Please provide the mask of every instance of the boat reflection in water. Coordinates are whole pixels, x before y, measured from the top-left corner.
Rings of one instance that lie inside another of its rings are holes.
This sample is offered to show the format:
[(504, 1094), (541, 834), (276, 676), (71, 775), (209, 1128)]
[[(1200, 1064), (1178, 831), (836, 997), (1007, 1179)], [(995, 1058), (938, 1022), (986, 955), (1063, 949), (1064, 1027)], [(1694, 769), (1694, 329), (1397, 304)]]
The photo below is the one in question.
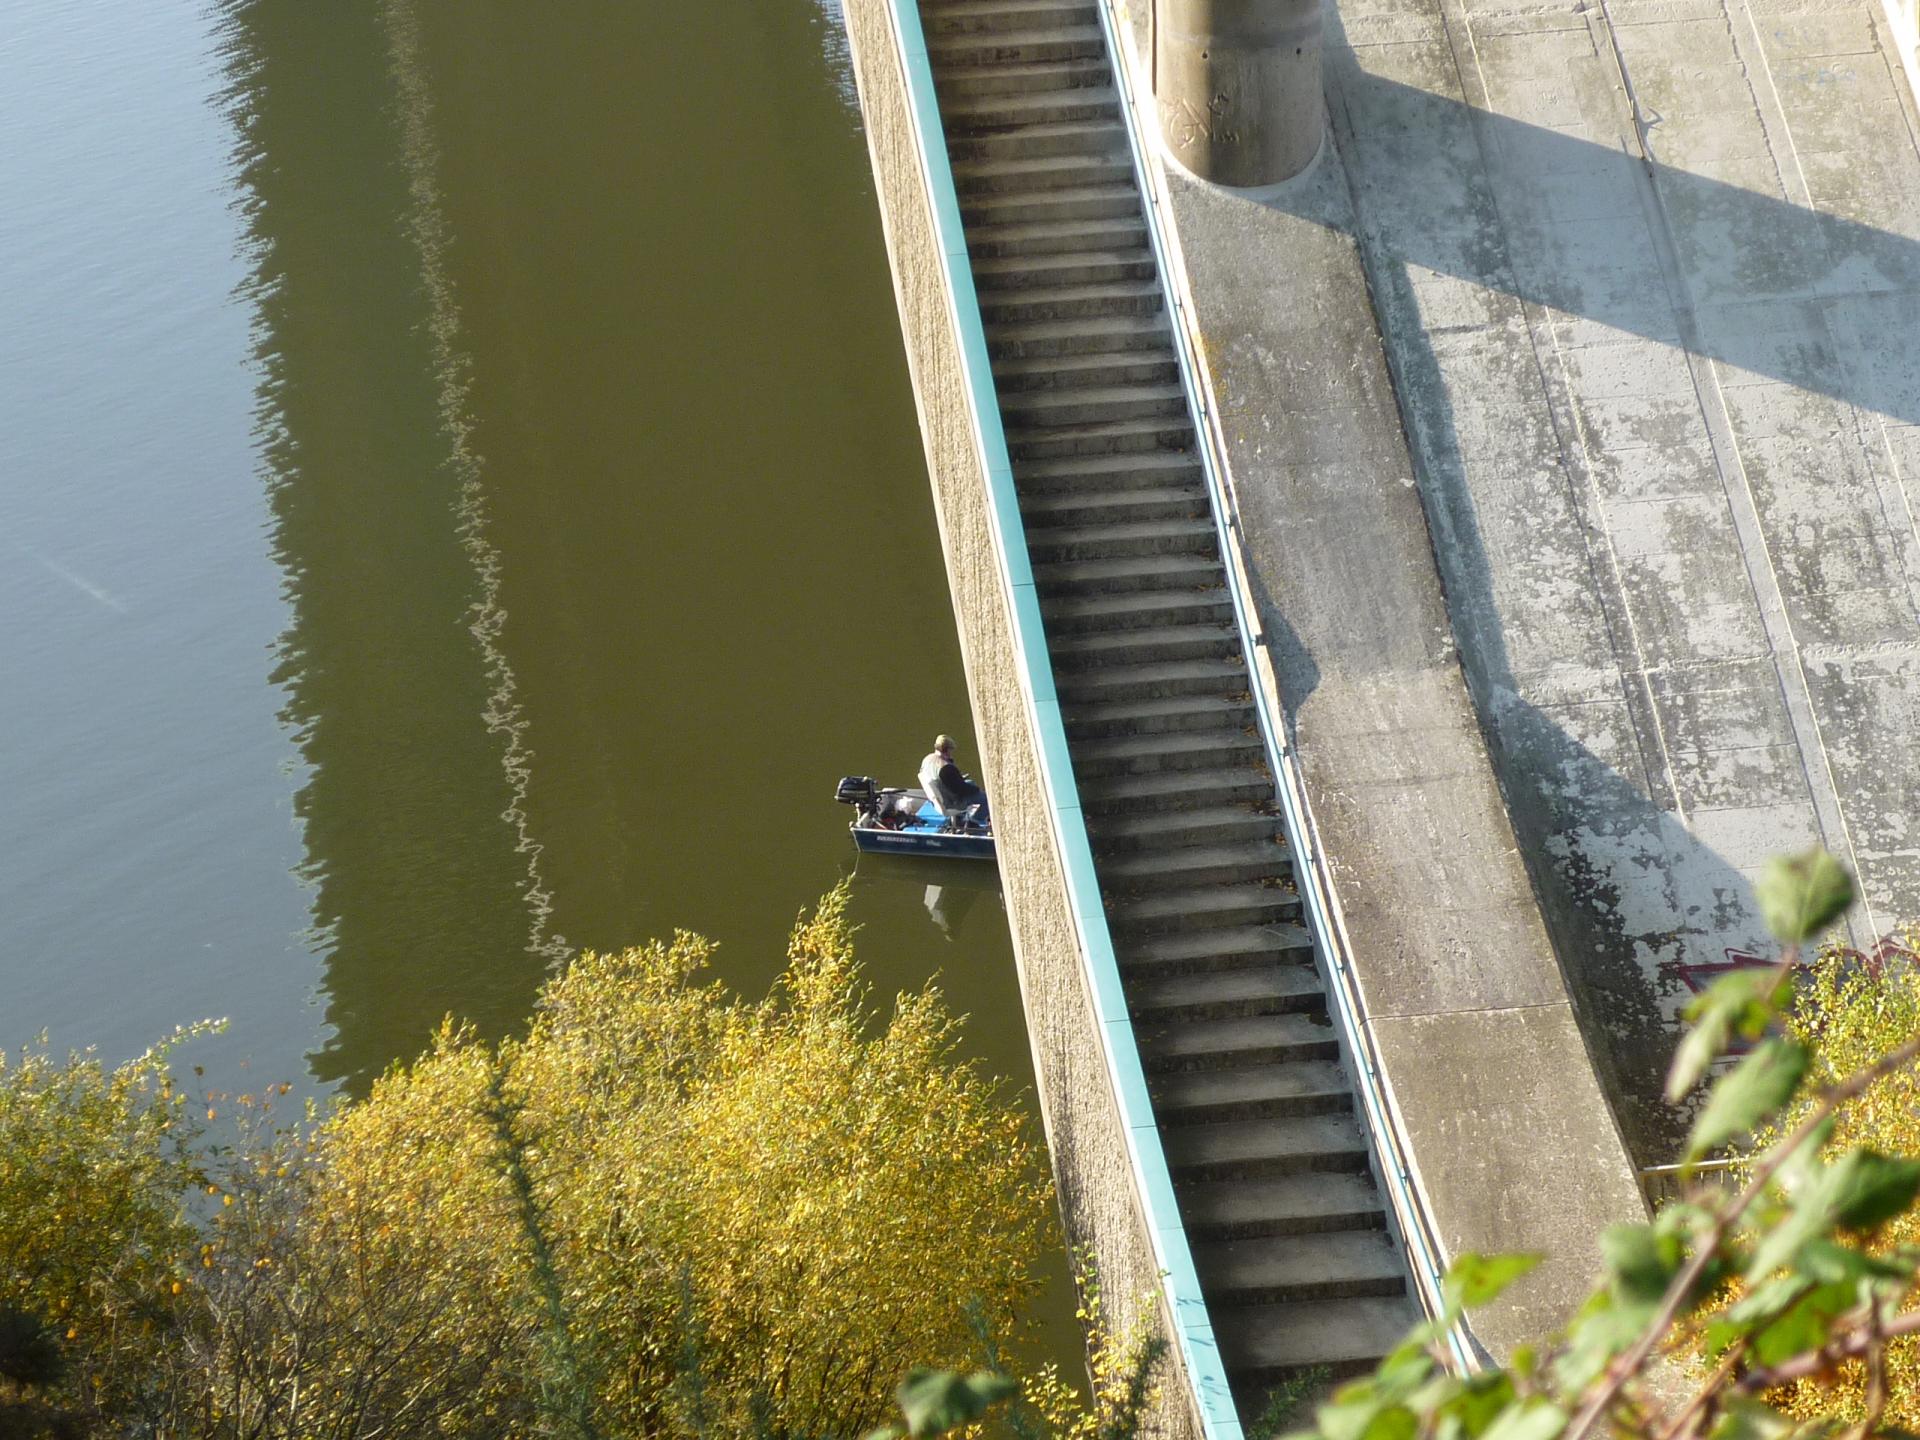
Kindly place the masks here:
[(983, 866), (971, 861), (870, 854), (861, 854), (851, 875), (856, 893), (872, 889), (899, 890), (910, 885), (922, 892), (922, 906), (935, 928), (950, 942), (959, 940), (969, 917), (984, 899), (990, 899), (990, 911), (1005, 911), (997, 866)]

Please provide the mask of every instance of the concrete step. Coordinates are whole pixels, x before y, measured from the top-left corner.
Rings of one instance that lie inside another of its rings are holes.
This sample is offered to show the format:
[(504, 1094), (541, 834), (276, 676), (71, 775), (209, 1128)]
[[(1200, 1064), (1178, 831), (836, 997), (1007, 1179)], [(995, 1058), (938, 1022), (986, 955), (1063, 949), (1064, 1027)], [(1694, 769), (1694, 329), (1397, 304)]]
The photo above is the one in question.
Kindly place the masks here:
[[(1077, 561), (1035, 565), (1032, 570), (1043, 598), (1057, 596), (1113, 595), (1127, 592), (1181, 590), (1201, 590), (1220, 586), (1221, 570), (1219, 561), (1186, 555), (1168, 555), (1119, 560)], [(1089, 696), (1089, 700), (1127, 698), (1120, 696)]]
[(1138, 193), (1130, 177), (1124, 181), (1087, 182), (1067, 188), (1046, 191), (1015, 193), (983, 193), (960, 196), (963, 222), (971, 230), (976, 224), (992, 228), (1043, 223), (1094, 222), (1140, 219), (1140, 209)]
[[(1290, 1063), (1308, 1060), (1338, 1060), (1338, 1041), (1333, 1027), (1324, 1017), (1297, 1013), (1208, 1020), (1188, 1020), (1162, 1027), (1142, 1027), (1138, 1032), (1143, 1062), (1151, 1073)], [(1191, 1136), (1209, 1133), (1233, 1142), (1230, 1153), (1238, 1159), (1263, 1155), (1241, 1131), (1283, 1122), (1257, 1121), (1245, 1125), (1207, 1126), (1185, 1133)], [(1204, 1157), (1227, 1153), (1193, 1140), (1195, 1165)], [(1354, 1127), (1354, 1147), (1361, 1145), (1357, 1126), (1350, 1120), (1341, 1123)]]
[[(1196, 660), (1129, 664), (1116, 662), (1104, 667), (1056, 676), (1062, 702), (1083, 700), (1108, 702), (1129, 699), (1156, 699), (1182, 695), (1238, 696), (1248, 693), (1245, 667), (1236, 657), (1231, 660)], [(1121, 562), (1089, 561), (1080, 564), (1112, 564)]]
[(1149, 351), (1005, 361), (993, 367), (997, 390), (1002, 396), (1031, 391), (1076, 390), (1138, 384), (1180, 387), (1180, 370), (1173, 355)]
[(936, 90), (943, 111), (950, 97), (963, 100), (991, 96), (1023, 95), (1103, 88), (1112, 90), (1112, 73), (1103, 49), (1098, 55), (1062, 61), (1020, 64), (960, 64), (948, 56), (935, 69)]
[[(1261, 927), (1298, 918), (1301, 906), (1297, 893), (1281, 882), (1240, 882), (1162, 889), (1139, 895), (1108, 897), (1109, 918), (1116, 929), (1130, 932), (1177, 933), (1206, 928)], [(1206, 772), (1176, 771), (1166, 775), (1182, 777)]]
[(1051, 526), (1078, 526), (1104, 522), (1128, 524), (1149, 520), (1211, 520), (1209, 503), (1203, 489), (1193, 485), (1176, 487), (1130, 488), (1101, 492), (1090, 488), (1083, 492), (1049, 493), (1024, 499), (1020, 507), (1030, 529)]
[[(1202, 1241), (1247, 1239), (1272, 1236), (1300, 1236), (1383, 1228), (1386, 1210), (1370, 1176), (1354, 1173), (1312, 1173), (1252, 1180), (1194, 1181), (1178, 1187), (1182, 1215), (1191, 1238)], [(1227, 1333), (1220, 1315), (1212, 1317), (1218, 1334)]]
[(971, 136), (1019, 129), (1027, 126), (1105, 120), (1120, 122), (1119, 96), (1108, 84), (1014, 94), (945, 95), (940, 98), (940, 111), (950, 136)]
[[(1280, 834), (1283, 827), (1278, 816), (1262, 812), (1249, 802), (1208, 807), (1197, 807), (1161, 812), (1122, 813), (1088, 819), (1097, 856), (1159, 855), (1164, 847), (1209, 846)], [(1263, 800), (1272, 802), (1271, 788)]]
[(1025, 358), (1047, 358), (1146, 351), (1159, 355), (1170, 353), (1171, 335), (1163, 309), (1145, 314), (1129, 314), (1077, 321), (1033, 323), (1017, 327), (1004, 327), (989, 336), (989, 353), (994, 364)]
[[(1015, 462), (1082, 456), (1130, 456), (1157, 450), (1188, 450), (1194, 442), (1194, 429), (1184, 414), (1102, 422), (1065, 428), (1035, 428), (1008, 432), (1009, 455)], [(1216, 577), (1220, 574), (1215, 560)]]
[(973, 260), (972, 266), (978, 295), (996, 298), (1029, 290), (1055, 290), (1078, 286), (1099, 286), (1154, 279), (1157, 272), (1150, 252), (1141, 247), (1125, 251), (1086, 251), (1038, 256), (1019, 256)]
[(1395, 1254), (1377, 1231), (1383, 1222), (1320, 984), (1290, 878), (1266, 767), (1181, 379), (1093, 0), (921, 0), (956, 185), (1083, 806), (1161, 1129), (1188, 1227), (1202, 1248), (1209, 1305), (1249, 1316), (1229, 1377), (1240, 1395), (1258, 1394), (1281, 1342), (1308, 1307), (1327, 1317), (1317, 1353), (1348, 1366), (1382, 1326), (1357, 1304), (1406, 1308)]
[(1238, 731), (1185, 731), (1084, 741), (1072, 745), (1074, 772), (1081, 782), (1112, 776), (1175, 773), (1211, 768), (1257, 764), (1265, 753), (1259, 740)]
[(1298, 1237), (1278, 1236), (1250, 1242), (1218, 1242), (1194, 1247), (1193, 1258), (1209, 1306), (1243, 1306), (1381, 1296), (1406, 1296), (1405, 1268), (1389, 1234), (1375, 1229)]
[(1157, 280), (1149, 278), (981, 292), (978, 301), (983, 319), (998, 332), (1016, 326), (1054, 321), (1066, 321), (1123, 316), (1143, 316), (1161, 313), (1165, 299)]
[(1072, 741), (1197, 732), (1214, 733), (1243, 730), (1256, 724), (1251, 705), (1212, 697), (1171, 697), (1165, 700), (1083, 705), (1066, 714), (1066, 732)]
[(1154, 590), (1076, 595), (1043, 603), (1042, 612), (1049, 636), (1064, 636), (1071, 633), (1106, 633), (1190, 623), (1231, 623), (1233, 616), (1232, 602), (1223, 586), (1174, 591)]
[(1021, 127), (952, 135), (948, 141), (949, 157), (955, 162), (1080, 157), (1111, 157), (1125, 154), (1126, 135), (1117, 117), (1033, 123)]
[[(1235, 971), (1256, 971), (1279, 965), (1304, 969), (1313, 985), (1318, 986), (1310, 934), (1298, 924), (1282, 923), (1258, 927), (1204, 928), (1185, 933), (1117, 936), (1118, 960), (1126, 977), (1152, 980)], [(1323, 997), (1315, 1012), (1324, 1010)]]
[(1300, 1062), (1229, 1069), (1173, 1071), (1149, 1077), (1149, 1087), (1159, 1125), (1164, 1130), (1179, 1124), (1203, 1124), (1312, 1115), (1351, 1115), (1355, 1100), (1342, 1068), (1334, 1061), (1310, 1060)]
[(1015, 468), (1019, 492), (1024, 496), (1065, 493), (1105, 493), (1113, 490), (1171, 485), (1204, 485), (1204, 477), (1196, 456), (1190, 449), (1168, 453), (1150, 452), (1112, 456), (1070, 456), (1028, 461)]
[(927, 35), (928, 52), (936, 75), (987, 66), (1014, 67), (1023, 65), (1080, 60), (1106, 59), (1104, 38), (1097, 22), (1026, 28), (1018, 34), (981, 33), (961, 35)]
[(1161, 1131), (1169, 1167), (1178, 1178), (1202, 1180), (1252, 1179), (1319, 1172), (1358, 1173), (1367, 1169), (1367, 1148), (1359, 1125), (1351, 1114), (1320, 1114), (1200, 1125), (1167, 1125)]
[[(1217, 555), (1217, 536), (1211, 520), (1187, 519), (1128, 521), (1076, 526), (1038, 526), (1028, 529), (1027, 544), (1033, 562), (1112, 559), (1130, 556), (1167, 555), (1190, 555), (1208, 557)], [(1135, 637), (1141, 653), (1126, 658), (1141, 660), (1156, 658), (1146, 652), (1145, 631)], [(1106, 655), (1105, 661), (1123, 663), (1119, 655)]]
[(976, 260), (1023, 255), (1032, 256), (1093, 250), (1126, 250), (1149, 244), (1145, 224), (1136, 216), (1115, 220), (1065, 220), (1048, 222), (971, 226), (968, 233), (969, 254)]
[[(1140, 893), (1156, 888), (1197, 884), (1221, 884), (1270, 878), (1292, 879), (1292, 851), (1274, 836), (1254, 840), (1220, 845), (1200, 845), (1166, 848), (1101, 860), (1099, 871), (1102, 884), (1118, 890)], [(1077, 770), (1081, 763), (1078, 749), (1073, 760)]]
[(923, 25), (930, 44), (937, 37), (986, 33), (995, 34), (1098, 25), (1097, 11), (1090, 0), (993, 0), (989, 3), (939, 3), (922, 5)]
[(1137, 1023), (1157, 1025), (1179, 1019), (1225, 1018), (1287, 1013), (1316, 1013), (1324, 1010), (1324, 998), (1316, 972), (1310, 967), (1277, 965), (1251, 971), (1212, 971), (1127, 982), (1129, 1010)]
[[(1202, 622), (1064, 634), (1053, 638), (1049, 647), (1056, 670), (1085, 668), (1120, 663), (1135, 663), (1200, 659), (1230, 659), (1241, 654), (1239, 633), (1233, 626)], [(1039, 529), (1038, 534), (1049, 537), (1053, 532)]]
[(1163, 347), (1114, 353), (1003, 359), (993, 366), (997, 389), (1003, 394), (1026, 392), (1102, 388), (1123, 384), (1151, 384), (1181, 387), (1181, 376), (1177, 359)]
[(1001, 407), (1008, 426), (1022, 430), (1042, 427), (1069, 428), (1133, 419), (1188, 418), (1186, 395), (1182, 387), (1161, 383), (1013, 392), (1001, 396)]
[(1209, 1313), (1222, 1356), (1236, 1392), (1249, 1385), (1275, 1384), (1306, 1369), (1324, 1367), (1337, 1379), (1370, 1371), (1405, 1339), (1409, 1329), (1421, 1319), (1418, 1309), (1408, 1297), (1381, 1297), (1229, 1308)]
[(1123, 152), (1100, 155), (1047, 157), (1028, 159), (999, 159), (956, 160), (951, 167), (963, 209), (982, 194), (1005, 196), (1029, 196), (1038, 191), (1078, 190), (1106, 185), (1133, 185), (1133, 174), (1130, 161)]

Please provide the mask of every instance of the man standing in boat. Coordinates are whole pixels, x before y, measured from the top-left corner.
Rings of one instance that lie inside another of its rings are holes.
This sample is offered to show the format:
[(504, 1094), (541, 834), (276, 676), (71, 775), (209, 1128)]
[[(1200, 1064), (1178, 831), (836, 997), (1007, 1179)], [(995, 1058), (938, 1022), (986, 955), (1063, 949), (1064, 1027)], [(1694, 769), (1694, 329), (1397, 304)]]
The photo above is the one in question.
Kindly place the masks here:
[(920, 787), (951, 821), (961, 821), (984, 828), (990, 824), (987, 797), (983, 789), (959, 771), (953, 760), (954, 742), (950, 736), (943, 734), (936, 737), (933, 750), (923, 760), (919, 772)]

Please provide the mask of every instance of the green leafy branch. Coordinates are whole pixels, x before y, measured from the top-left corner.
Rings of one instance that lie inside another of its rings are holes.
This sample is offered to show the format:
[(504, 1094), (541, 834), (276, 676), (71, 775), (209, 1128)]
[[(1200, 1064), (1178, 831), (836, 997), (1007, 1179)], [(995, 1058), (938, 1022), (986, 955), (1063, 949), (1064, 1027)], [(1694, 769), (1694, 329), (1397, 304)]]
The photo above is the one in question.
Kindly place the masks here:
[[(1753, 1047), (1708, 1089), (1691, 1125), (1684, 1158), (1688, 1170), (1712, 1152), (1779, 1127), (1786, 1133), (1755, 1158), (1737, 1194), (1699, 1188), (1646, 1223), (1611, 1227), (1600, 1239), (1605, 1278), (1561, 1333), (1515, 1352), (1506, 1365), (1470, 1375), (1449, 1372), (1442, 1339), (1467, 1309), (1490, 1302), (1537, 1262), (1534, 1256), (1462, 1256), (1447, 1277), (1441, 1311), (1412, 1332), (1371, 1376), (1344, 1387), (1316, 1411), (1312, 1434), (1331, 1440), (1586, 1440), (1598, 1430), (1639, 1440), (1762, 1440), (1879, 1434), (1888, 1399), (1888, 1346), (1920, 1331), (1920, 1311), (1912, 1310), (1920, 1246), (1873, 1246), (1888, 1224), (1912, 1211), (1920, 1191), (1920, 1161), (1855, 1147), (1830, 1155), (1838, 1110), (1920, 1059), (1920, 1036), (1910, 1036), (1871, 1063), (1821, 1088), (1805, 1089), (1814, 1058), (1805, 1043), (1778, 1032), (1801, 951), (1853, 903), (1853, 880), (1834, 858), (1818, 850), (1771, 864), (1756, 890), (1763, 916), (1783, 947), (1776, 966), (1727, 976), (1694, 1001), (1667, 1087), (1670, 1101), (1684, 1100), (1739, 1041)], [(1857, 1419), (1793, 1419), (1765, 1403), (1769, 1391), (1855, 1365), (1866, 1369), (1865, 1405)], [(1674, 1361), (1695, 1360), (1705, 1377), (1684, 1389), (1673, 1384)]]

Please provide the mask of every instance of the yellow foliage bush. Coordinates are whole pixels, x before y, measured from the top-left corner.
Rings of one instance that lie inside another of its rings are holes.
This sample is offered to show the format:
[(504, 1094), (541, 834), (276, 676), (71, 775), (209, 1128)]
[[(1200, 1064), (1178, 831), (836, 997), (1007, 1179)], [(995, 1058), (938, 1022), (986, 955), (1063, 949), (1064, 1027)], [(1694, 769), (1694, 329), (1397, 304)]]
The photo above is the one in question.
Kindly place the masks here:
[(875, 1023), (853, 954), (844, 892), (833, 893), (794, 929), (785, 977), (767, 1001), (744, 1004), (704, 977), (713, 947), (692, 934), (615, 954), (583, 954), (544, 990), (529, 1036), (491, 1052), (467, 1034), (447, 1029), (420, 1063), (392, 1073), (320, 1130), (310, 1228), (336, 1237), (374, 1269), (411, 1286), (430, 1276), (449, 1315), (520, 1326), (522, 1375), (538, 1370), (539, 1300), (502, 1165), (502, 1138), (485, 1117), (496, 1064), (562, 1297), (580, 1371), (605, 1434), (661, 1433), (699, 1418), (726, 1433), (748, 1433), (753, 1406), (777, 1434), (852, 1434), (886, 1416), (897, 1380), (914, 1363), (960, 1363), (977, 1349), (966, 1302), (976, 1300), (1004, 1334), (1031, 1295), (1052, 1212), (1039, 1150), (1022, 1111), (954, 1050), (956, 1025), (932, 991), (901, 997), (885, 1023)]
[[(1920, 1033), (1920, 973), (1910, 955), (1867, 966), (1853, 953), (1828, 949), (1799, 981), (1785, 1023), (1792, 1036), (1812, 1049), (1813, 1063), (1804, 1094), (1812, 1094), (1862, 1070)], [(1920, 1158), (1920, 1074), (1909, 1068), (1890, 1074), (1838, 1109), (1829, 1152), (1863, 1146), (1893, 1157)], [(1798, 1418), (1855, 1420), (1862, 1414), (1865, 1378), (1856, 1363), (1834, 1379), (1802, 1381), (1769, 1397), (1779, 1408)], [(1900, 1339), (1889, 1346), (1887, 1424), (1920, 1430), (1920, 1340)], [(1873, 1252), (1883, 1254), (1895, 1246), (1920, 1243), (1920, 1212), (1909, 1211), (1889, 1222), (1874, 1240)], [(1801, 1122), (1808, 1100), (1769, 1130), (1755, 1136), (1751, 1153), (1757, 1155)], [(1909, 952), (1920, 946), (1920, 927), (1901, 936)]]
[(165, 1048), (109, 1071), (90, 1055), (56, 1061), (42, 1046), (0, 1056), (0, 1311), (10, 1310), (41, 1323), (88, 1372), (87, 1403), (108, 1408), (130, 1402), (138, 1386), (138, 1368), (119, 1362), (125, 1347), (168, 1327), (183, 1289), (177, 1260), (194, 1235), (180, 1198), (200, 1180), (182, 1117), (184, 1102), (168, 1077)]
[(256, 1110), (243, 1142), (221, 1153), (199, 1146), (161, 1059), (107, 1073), (87, 1060), (0, 1059), (0, 1303), (71, 1321), (73, 1360), (62, 1395), (118, 1427), (181, 1437), (639, 1435), (856, 1435), (889, 1417), (898, 1381), (914, 1364), (965, 1365), (1015, 1332), (1054, 1220), (1042, 1151), (1020, 1106), (955, 1050), (957, 1023), (928, 989), (875, 1014), (855, 963), (843, 889), (795, 926), (784, 978), (764, 1002), (741, 1002), (706, 977), (712, 946), (692, 934), (611, 955), (584, 954), (545, 987), (528, 1035), (495, 1048), (449, 1024), (419, 1061), (386, 1074), (366, 1099), (282, 1132)]

